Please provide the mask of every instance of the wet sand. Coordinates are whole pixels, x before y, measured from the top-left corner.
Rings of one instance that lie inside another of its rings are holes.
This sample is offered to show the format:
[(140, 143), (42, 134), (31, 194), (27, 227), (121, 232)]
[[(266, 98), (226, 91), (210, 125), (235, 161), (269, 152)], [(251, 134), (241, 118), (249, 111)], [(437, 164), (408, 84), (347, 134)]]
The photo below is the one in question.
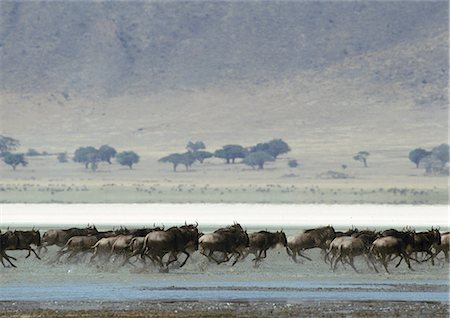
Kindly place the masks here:
[(266, 302), (247, 300), (228, 302), (184, 302), (167, 300), (155, 302), (150, 301), (128, 302), (87, 302), (82, 305), (87, 309), (73, 309), (79, 307), (80, 303), (66, 302), (52, 303), (28, 302), (0, 302), (0, 317), (18, 318), (33, 317), (121, 317), (129, 318), (148, 317), (174, 317), (187, 318), (194, 317), (198, 318), (209, 317), (301, 317), (437, 317), (449, 317), (449, 302), (404, 302), (382, 301), (308, 301), (297, 303), (290, 303), (274, 301)]

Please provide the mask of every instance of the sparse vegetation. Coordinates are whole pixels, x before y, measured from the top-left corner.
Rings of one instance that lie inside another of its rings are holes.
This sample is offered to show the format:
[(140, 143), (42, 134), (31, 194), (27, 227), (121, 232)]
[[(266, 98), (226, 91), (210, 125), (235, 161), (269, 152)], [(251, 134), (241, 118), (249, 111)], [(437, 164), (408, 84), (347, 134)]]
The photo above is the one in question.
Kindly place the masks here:
[(176, 172), (177, 166), (181, 164), (185, 166), (186, 170), (188, 170), (192, 165), (195, 162), (196, 158), (193, 152), (189, 151), (188, 152), (182, 153), (174, 153), (159, 159), (159, 162), (168, 163), (172, 163), (173, 167), (173, 171)]
[(99, 153), (100, 161), (106, 162), (110, 164), (111, 164), (111, 159), (114, 158), (117, 153), (117, 152), (114, 148), (107, 145), (103, 145), (98, 149)]
[(288, 165), (290, 168), (294, 168), (298, 167), (298, 163), (297, 160), (293, 159), (288, 161)]
[(88, 169), (90, 164), (91, 166), (91, 170), (94, 171), (97, 169), (100, 158), (99, 151), (95, 148), (91, 146), (87, 146), (89, 147), (80, 147), (76, 150), (74, 154), (73, 161), (76, 162), (84, 164), (86, 169)]
[(193, 155), (195, 160), (196, 160), (200, 163), (203, 163), (205, 159), (206, 159), (210, 158), (214, 156), (212, 153), (205, 151), (200, 151), (196, 150), (198, 151), (193, 151), (192, 154)]
[(206, 148), (205, 144), (201, 141), (196, 141), (195, 143), (190, 141), (189, 141), (186, 147), (187, 150), (190, 151), (195, 152), (199, 150), (204, 149)]
[(354, 160), (362, 162), (364, 165), (364, 167), (368, 167), (367, 162), (367, 157), (370, 155), (369, 152), (365, 151), (361, 151), (353, 157)]
[(117, 154), (116, 157), (117, 162), (122, 165), (127, 166), (128, 166), (131, 170), (133, 165), (138, 163), (140, 159), (138, 155), (133, 151), (124, 151)]
[(24, 156), (24, 154), (14, 154), (9, 152), (5, 152), (3, 156), (3, 160), (6, 164), (11, 166), (14, 169), (12, 170), (16, 170), (16, 167), (21, 164), (21, 165), (25, 167), (28, 163), (25, 159)]
[(57, 158), (58, 162), (63, 163), (67, 163), (68, 161), (67, 157), (67, 153), (65, 152), (63, 153), (59, 153), (57, 154)]
[(449, 144), (442, 144), (432, 149), (432, 150), (428, 155), (421, 159), (420, 163), (425, 169), (425, 173), (431, 175), (449, 175), (449, 169), (448, 165), (449, 159)]
[(39, 156), (42, 154), (40, 153), (35, 149), (30, 148), (25, 154), (25, 156), (31, 157), (34, 156)]
[(256, 167), (259, 169), (264, 169), (264, 165), (266, 162), (275, 161), (275, 158), (270, 154), (264, 151), (255, 151), (257, 152), (252, 152), (250, 153), (244, 158), (243, 163), (250, 166), (255, 169)]
[(270, 141), (265, 143), (260, 143), (253, 147), (252, 146), (250, 152), (256, 152), (263, 151), (269, 154), (274, 158), (276, 159), (279, 155), (284, 154), (290, 151), (291, 150), (287, 143), (281, 139), (274, 139)]
[(0, 156), (4, 156), (5, 154), (6, 153), (17, 149), (20, 145), (20, 141), (11, 137), (0, 135)]
[(223, 149), (219, 149), (214, 152), (214, 156), (218, 158), (225, 159), (226, 163), (228, 164), (232, 163), (233, 164), (235, 163), (235, 159), (240, 158), (244, 158), (248, 155), (248, 150), (243, 147), (244, 146), (229, 144), (231, 145), (226, 145), (221, 148)]
[(409, 153), (409, 160), (416, 164), (416, 168), (419, 168), (420, 161), (427, 156), (431, 154), (431, 152), (421, 148), (416, 148)]

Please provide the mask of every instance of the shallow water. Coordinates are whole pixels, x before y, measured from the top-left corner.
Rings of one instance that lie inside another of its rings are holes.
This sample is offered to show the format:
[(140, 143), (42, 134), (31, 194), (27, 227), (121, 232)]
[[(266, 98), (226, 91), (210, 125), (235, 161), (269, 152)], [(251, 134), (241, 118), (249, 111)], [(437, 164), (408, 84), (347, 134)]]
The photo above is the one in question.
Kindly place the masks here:
[(196, 252), (182, 269), (171, 269), (169, 273), (161, 273), (154, 266), (137, 263), (135, 267), (128, 265), (121, 267), (120, 262), (88, 265), (87, 258), (76, 263), (48, 264), (56, 252), (57, 248), (51, 248), (41, 261), (34, 258), (24, 259), (26, 252), (18, 251), (8, 252), (12, 255), (18, 257), (17, 269), (0, 267), (0, 301), (17, 302), (33, 301), (40, 302), (72, 302), (84, 307), (83, 302), (102, 301), (110, 302), (147, 300), (164, 302), (171, 301), (267, 301), (295, 303), (307, 300), (332, 300), (407, 301), (411, 302), (424, 301), (448, 302), (450, 296), (449, 269), (448, 264), (439, 261), (435, 267), (428, 263), (419, 264), (413, 263), (414, 271), (410, 271), (403, 262), (397, 269), (390, 265), (391, 274), (370, 271), (362, 260), (356, 260), (356, 267), (363, 273), (357, 274), (350, 268), (339, 267), (334, 274), (321, 258), (319, 251), (313, 250), (305, 252), (314, 260), (299, 264), (295, 263), (288, 256), (283, 248), (269, 250), (267, 258), (256, 269), (251, 262), (251, 254), (246, 260), (238, 262), (233, 268), (230, 263), (218, 265), (208, 262), (205, 257)]

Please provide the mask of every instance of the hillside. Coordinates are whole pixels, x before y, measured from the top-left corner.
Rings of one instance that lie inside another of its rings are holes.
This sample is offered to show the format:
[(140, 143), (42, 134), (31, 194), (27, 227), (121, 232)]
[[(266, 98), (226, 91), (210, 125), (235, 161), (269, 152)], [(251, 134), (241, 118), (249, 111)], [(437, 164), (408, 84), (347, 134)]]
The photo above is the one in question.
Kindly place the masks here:
[(188, 140), (203, 140), (212, 150), (228, 142), (249, 145), (274, 138), (284, 138), (292, 147), (292, 153), (314, 161), (331, 154), (338, 157), (364, 149), (380, 153), (390, 148), (404, 154), (413, 147), (431, 147), (448, 140), (447, 92), (448, 78), (448, 2), (267, 2), (263, 4), (255, 2), (1, 2), (0, 51), (2, 75), (0, 79), (1, 109), (0, 133), (20, 139), (24, 150), (31, 148), (70, 152), (80, 145), (99, 145), (107, 143), (122, 149), (134, 149), (155, 159), (162, 154), (183, 149)]

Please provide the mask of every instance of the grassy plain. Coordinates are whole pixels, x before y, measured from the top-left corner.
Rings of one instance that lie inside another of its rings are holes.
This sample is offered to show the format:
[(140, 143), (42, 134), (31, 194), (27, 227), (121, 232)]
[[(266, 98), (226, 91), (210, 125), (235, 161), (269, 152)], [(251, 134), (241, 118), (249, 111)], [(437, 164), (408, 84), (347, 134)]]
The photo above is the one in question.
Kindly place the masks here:
[[(301, 164), (298, 168), (288, 168), (287, 160), (295, 156), (287, 156), (267, 165), (264, 170), (255, 170), (242, 164), (228, 165), (217, 159), (213, 159), (201, 165), (196, 163), (190, 171), (185, 171), (184, 167), (179, 167), (177, 172), (173, 172), (171, 165), (157, 162), (157, 157), (143, 156), (140, 163), (131, 170), (116, 163), (110, 165), (102, 163), (97, 171), (93, 172), (76, 163), (58, 163), (55, 156), (29, 157), (29, 167), (18, 167), (16, 171), (1, 163), (0, 203), (179, 203), (276, 203), (297, 204), (306, 203), (341, 204), (448, 204), (447, 177), (425, 176), (422, 169), (418, 169), (404, 158), (393, 159), (369, 158), (369, 168), (365, 168), (358, 162), (345, 161), (349, 167), (345, 169), (326, 161), (310, 163), (299, 160)], [(346, 179), (334, 179), (327, 172), (331, 170), (345, 174)]]

